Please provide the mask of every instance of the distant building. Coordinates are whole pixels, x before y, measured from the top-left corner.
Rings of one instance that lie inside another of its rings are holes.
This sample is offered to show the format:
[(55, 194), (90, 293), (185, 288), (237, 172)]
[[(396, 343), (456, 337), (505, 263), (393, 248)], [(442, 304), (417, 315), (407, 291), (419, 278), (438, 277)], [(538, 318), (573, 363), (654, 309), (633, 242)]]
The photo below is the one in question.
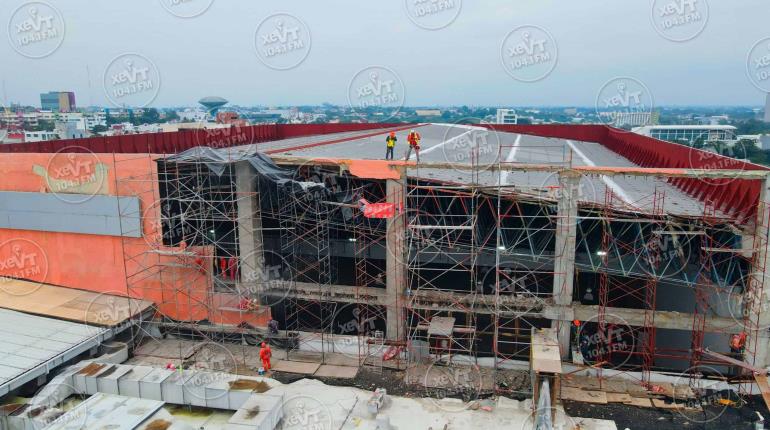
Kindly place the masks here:
[(518, 116), (515, 110), (511, 109), (497, 109), (496, 118), (496, 124), (518, 124)]
[(699, 140), (703, 142), (712, 142), (716, 141), (731, 142), (736, 141), (735, 132), (737, 127), (726, 125), (657, 125), (640, 127), (631, 130), (635, 133), (671, 142), (685, 142), (692, 144)]
[(758, 148), (762, 150), (762, 137), (761, 133), (756, 135), (740, 135), (736, 136), (736, 141), (745, 142), (745, 143), (753, 145)]
[(700, 124), (707, 125), (718, 125), (722, 124), (730, 119), (728, 115), (713, 115), (715, 116), (701, 117), (696, 118)]
[(35, 142), (55, 140), (59, 139), (58, 133), (51, 131), (24, 131), (24, 142)]
[(618, 127), (639, 127), (657, 125), (659, 118), (659, 112), (602, 112), (600, 116), (608, 117), (613, 126)]
[(40, 95), (41, 101), (41, 109), (56, 112), (74, 112), (76, 109), (75, 92), (65, 92), (61, 91), (59, 92), (53, 92), (43, 93)]
[(421, 110), (417, 109), (419, 110), (415, 110), (415, 112), (417, 116), (426, 117), (437, 116), (441, 116), (441, 111), (436, 109), (429, 109)]

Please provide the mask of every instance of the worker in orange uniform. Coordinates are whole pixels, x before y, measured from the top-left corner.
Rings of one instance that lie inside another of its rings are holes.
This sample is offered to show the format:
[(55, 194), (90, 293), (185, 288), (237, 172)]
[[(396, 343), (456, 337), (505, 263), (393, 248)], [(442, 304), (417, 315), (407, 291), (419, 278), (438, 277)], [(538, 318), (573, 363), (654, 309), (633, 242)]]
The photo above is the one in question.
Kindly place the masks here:
[(392, 130), (386, 138), (386, 160), (393, 160), (394, 154), (394, 148), (397, 141), (396, 133)]
[(730, 341), (730, 349), (733, 354), (741, 355), (744, 352), (747, 335), (744, 331), (739, 334), (732, 334)]
[(420, 143), (421, 137), (419, 133), (418, 134), (413, 128), (408, 135), (407, 140), (409, 144), (406, 160), (409, 160), (413, 148), (416, 154), (416, 158), (418, 163), (420, 162), (420, 158), (419, 154), (420, 148)]
[(269, 371), (271, 367), (271, 361), (272, 352), (269, 345), (262, 341), (259, 355), (262, 362), (262, 366), (265, 371)]

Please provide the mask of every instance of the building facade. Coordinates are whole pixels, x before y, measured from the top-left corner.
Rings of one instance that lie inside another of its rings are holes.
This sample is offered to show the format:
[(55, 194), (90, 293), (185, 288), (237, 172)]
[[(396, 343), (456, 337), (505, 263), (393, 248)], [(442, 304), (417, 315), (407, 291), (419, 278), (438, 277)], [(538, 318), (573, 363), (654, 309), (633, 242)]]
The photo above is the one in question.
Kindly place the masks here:
[(40, 94), (41, 101), (41, 110), (49, 110), (53, 112), (72, 112), (76, 110), (75, 92), (55, 91), (45, 93)]
[(652, 126), (640, 127), (633, 130), (635, 133), (671, 142), (686, 143), (691, 145), (696, 142), (713, 142), (720, 141), (729, 143), (736, 140), (735, 133), (737, 127), (726, 125), (661, 125), (657, 126)]
[(496, 124), (518, 124), (518, 116), (515, 110), (511, 109), (497, 109), (496, 118)]

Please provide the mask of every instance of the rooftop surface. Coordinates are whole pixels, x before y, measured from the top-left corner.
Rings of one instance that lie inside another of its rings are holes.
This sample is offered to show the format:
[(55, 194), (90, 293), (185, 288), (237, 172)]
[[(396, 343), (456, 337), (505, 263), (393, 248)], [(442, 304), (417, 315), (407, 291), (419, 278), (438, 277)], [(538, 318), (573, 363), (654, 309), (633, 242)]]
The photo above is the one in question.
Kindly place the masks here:
[(109, 330), (84, 324), (37, 316), (0, 308), (0, 340), (3, 346), (0, 352), (0, 396), (47, 372), (47, 368), (51, 362), (55, 365), (75, 357), (99, 343), (101, 336)]
[[(621, 156), (599, 143), (545, 137), (496, 131), (474, 126), (446, 124), (422, 124), (413, 128), (422, 136), (420, 159), (421, 163), (459, 163), (476, 165), (478, 174), (476, 181), (484, 185), (498, 185), (538, 198), (555, 198), (558, 179), (555, 173), (518, 171), (498, 172), (490, 168), (499, 164), (503, 167), (514, 167), (518, 164), (545, 164), (567, 167), (593, 166), (606, 167), (642, 167)], [(581, 180), (579, 198), (582, 203), (605, 204), (607, 188), (614, 192), (612, 205), (635, 211), (650, 211), (655, 190), (665, 195), (665, 211), (671, 214), (687, 216), (703, 216), (704, 204), (661, 178), (633, 176), (584, 176)], [(246, 146), (273, 155), (290, 155), (299, 157), (322, 158), (385, 159), (385, 137), (389, 129), (320, 135), (280, 140)], [(409, 169), (409, 175), (453, 183), (471, 183), (474, 179), (471, 172), (448, 169), (418, 169)], [(395, 151), (396, 159), (406, 160), (408, 128), (394, 128), (398, 141)], [(408, 160), (414, 161), (416, 157), (413, 152)]]

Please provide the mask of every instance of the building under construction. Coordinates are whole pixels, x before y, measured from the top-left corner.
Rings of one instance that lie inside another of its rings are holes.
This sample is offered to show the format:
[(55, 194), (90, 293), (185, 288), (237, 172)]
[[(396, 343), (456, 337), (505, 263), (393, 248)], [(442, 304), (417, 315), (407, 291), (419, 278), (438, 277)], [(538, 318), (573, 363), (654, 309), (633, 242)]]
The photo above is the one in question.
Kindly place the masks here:
[[(152, 301), (157, 311), (135, 330), (254, 345), (269, 335), (290, 354), (314, 352), (322, 363), (328, 353), (356, 357), (361, 366), (401, 368), (435, 363), (477, 366), (494, 377), (498, 370), (527, 367), (532, 355), (533, 335), (546, 327), (556, 332), (562, 364), (594, 368), (599, 376), (622, 375), (649, 389), (655, 374), (686, 374), (698, 379), (719, 374), (747, 393), (755, 390), (754, 375), (768, 365), (769, 296), (764, 292), (768, 231), (768, 168), (604, 126), (545, 126), (424, 124), (337, 124), (329, 125), (266, 125), (0, 146), (4, 201), (17, 203), (0, 222), (0, 254), (5, 258), (34, 246), (47, 256), (44, 270), (26, 274), (7, 264), (2, 276)], [(406, 134), (413, 129), (422, 135), (419, 163), (414, 152), (406, 159)], [(396, 161), (384, 161), (385, 136), (392, 130), (397, 134)], [(61, 210), (53, 215), (40, 209), (55, 199)]]

